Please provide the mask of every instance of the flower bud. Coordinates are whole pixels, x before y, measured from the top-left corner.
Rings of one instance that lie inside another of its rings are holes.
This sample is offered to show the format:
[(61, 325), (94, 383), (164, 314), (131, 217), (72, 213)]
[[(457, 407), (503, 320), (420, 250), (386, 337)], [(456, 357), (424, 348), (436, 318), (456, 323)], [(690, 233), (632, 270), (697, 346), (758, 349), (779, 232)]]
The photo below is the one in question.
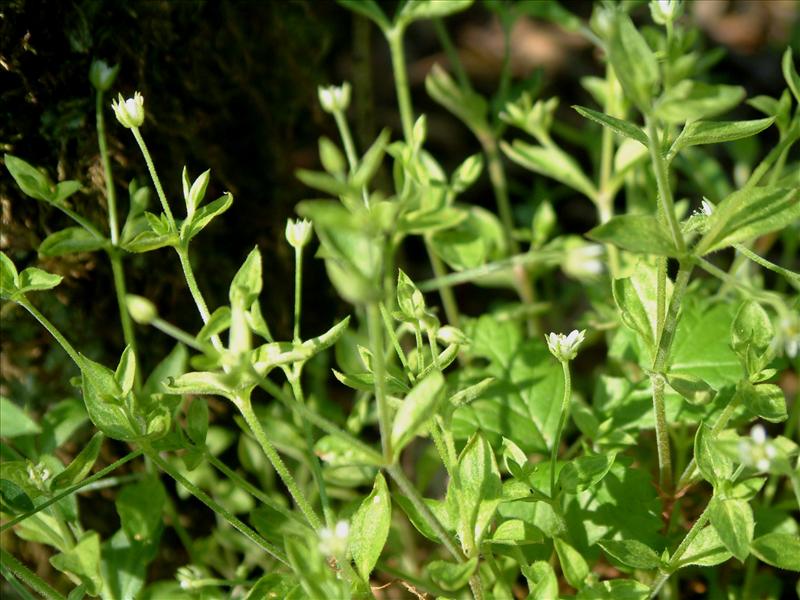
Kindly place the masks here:
[(145, 112), (143, 107), (144, 101), (143, 96), (137, 91), (132, 98), (124, 99), (120, 93), (117, 100), (112, 102), (112, 108), (114, 111), (117, 119), (125, 128), (137, 128), (141, 126), (144, 120)]
[(342, 112), (346, 111), (350, 103), (351, 87), (348, 82), (344, 82), (341, 86), (318, 87), (318, 94), (321, 106), (325, 112), (329, 113)]
[(545, 336), (550, 351), (560, 362), (568, 361), (575, 358), (579, 348), (585, 337), (585, 330), (574, 330), (568, 335), (553, 333)]
[(158, 317), (158, 313), (156, 307), (150, 300), (138, 295), (128, 294), (126, 298), (127, 309), (133, 320), (142, 325), (147, 325), (151, 323)]
[(119, 70), (119, 65), (109, 66), (104, 60), (96, 60), (91, 63), (89, 74), (89, 80), (96, 90), (104, 92), (111, 88)]
[(461, 330), (451, 326), (447, 325), (438, 329), (436, 335), (437, 339), (438, 339), (445, 344), (451, 345), (449, 344), (465, 345), (469, 343), (469, 339), (467, 337)]
[(679, 0), (651, 0), (649, 7), (654, 22), (662, 26), (672, 22), (679, 17), (682, 11), (682, 6)]
[(296, 249), (300, 249), (309, 243), (312, 233), (312, 225), (311, 221), (304, 219), (296, 221), (288, 218), (285, 233), (286, 239), (291, 246)]

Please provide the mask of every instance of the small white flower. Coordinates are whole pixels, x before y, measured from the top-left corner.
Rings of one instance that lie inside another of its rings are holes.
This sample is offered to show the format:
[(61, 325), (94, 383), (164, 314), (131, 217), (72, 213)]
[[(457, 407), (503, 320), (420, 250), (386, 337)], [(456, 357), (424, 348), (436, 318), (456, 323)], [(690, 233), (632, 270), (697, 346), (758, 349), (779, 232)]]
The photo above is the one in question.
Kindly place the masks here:
[(349, 522), (341, 520), (332, 528), (322, 528), (319, 532), (319, 548), (322, 553), (327, 556), (340, 556), (346, 553), (349, 533)]
[(346, 111), (350, 103), (351, 87), (348, 82), (344, 82), (341, 86), (318, 87), (318, 91), (319, 101), (324, 111), (329, 113), (342, 112)]
[(585, 330), (574, 330), (567, 335), (554, 333), (545, 336), (550, 352), (560, 361), (568, 361), (574, 359), (577, 354), (579, 348), (585, 338)]
[(674, 21), (680, 14), (682, 7), (679, 0), (652, 0), (650, 4), (650, 9), (652, 18), (657, 24), (664, 25), (668, 22)]
[(144, 120), (145, 112), (143, 107), (144, 101), (143, 96), (137, 91), (132, 98), (124, 99), (120, 93), (118, 99), (112, 102), (112, 107), (118, 121), (126, 128), (137, 128), (141, 126)]
[(760, 458), (756, 463), (756, 468), (760, 471), (768, 471), (770, 467), (770, 463), (769, 459), (765, 458)]
[(581, 279), (594, 278), (603, 273), (604, 269), (604, 264), (602, 259), (605, 253), (604, 247), (599, 244), (588, 244), (582, 243), (579, 245), (567, 246), (565, 259), (562, 268), (566, 274), (577, 279)]
[(759, 424), (754, 426), (751, 430), (750, 435), (752, 440), (758, 445), (762, 445), (766, 442), (767, 436), (765, 429), (762, 425)]
[(437, 330), (436, 336), (442, 343), (450, 345), (451, 344), (464, 345), (469, 343), (469, 340), (461, 330), (451, 326), (445, 325)]
[(312, 232), (312, 225), (311, 221), (304, 219), (296, 221), (288, 218), (285, 233), (286, 239), (291, 246), (296, 249), (299, 249), (307, 245), (311, 238)]
[(701, 211), (703, 215), (709, 216), (713, 213), (714, 205), (704, 198), (701, 202)]

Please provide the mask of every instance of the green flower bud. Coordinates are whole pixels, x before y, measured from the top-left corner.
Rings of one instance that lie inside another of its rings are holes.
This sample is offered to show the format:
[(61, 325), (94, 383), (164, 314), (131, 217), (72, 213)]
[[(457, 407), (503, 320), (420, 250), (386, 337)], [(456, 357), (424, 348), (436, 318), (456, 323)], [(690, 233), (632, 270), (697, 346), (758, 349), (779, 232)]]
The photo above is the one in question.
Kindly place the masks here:
[(343, 112), (347, 110), (350, 102), (351, 91), (351, 87), (348, 82), (344, 82), (341, 86), (318, 87), (318, 94), (321, 106), (325, 112), (332, 114), (339, 111)]
[(150, 300), (138, 295), (128, 294), (126, 298), (127, 309), (133, 320), (140, 324), (147, 325), (151, 323), (158, 317), (158, 313), (156, 307)]
[(119, 70), (119, 65), (109, 66), (104, 60), (96, 60), (91, 63), (89, 74), (89, 79), (96, 90), (104, 92), (108, 90), (113, 85)]
[(683, 8), (679, 0), (651, 0), (649, 7), (654, 22), (662, 26), (672, 22), (680, 16)]
[(144, 120), (145, 112), (143, 107), (144, 101), (143, 96), (137, 91), (132, 98), (124, 99), (120, 93), (117, 100), (112, 102), (112, 108), (114, 111), (117, 119), (125, 128), (137, 128), (141, 126)]
[(452, 326), (447, 325), (439, 328), (437, 331), (436, 336), (442, 343), (447, 344), (465, 345), (469, 343), (469, 340), (465, 334), (459, 329)]
[(307, 245), (311, 239), (312, 231), (312, 225), (311, 221), (304, 219), (296, 221), (288, 218), (285, 233), (286, 239), (291, 246), (296, 249), (300, 249)]

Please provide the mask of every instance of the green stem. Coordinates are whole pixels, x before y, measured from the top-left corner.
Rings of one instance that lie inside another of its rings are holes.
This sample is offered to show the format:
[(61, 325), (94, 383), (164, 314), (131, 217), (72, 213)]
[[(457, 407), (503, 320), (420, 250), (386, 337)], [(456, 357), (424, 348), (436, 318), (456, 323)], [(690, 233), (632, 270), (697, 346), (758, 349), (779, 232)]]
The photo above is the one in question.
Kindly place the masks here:
[(708, 510), (709, 504), (694, 524), (681, 543), (672, 555), (670, 559), (668, 567), (665, 572), (662, 572), (651, 587), (650, 594), (651, 599), (655, 598), (658, 594), (661, 588), (671, 575), (674, 569), (678, 568), (678, 562), (693, 541), (705, 525), (709, 519), (709, 512)]
[(295, 503), (298, 507), (314, 530), (318, 530), (322, 527), (322, 523), (302, 492), (278, 453), (266, 435), (253, 409), (249, 398), (239, 396), (234, 402), (242, 414), (257, 441), (289, 492)]
[(111, 464), (84, 480), (67, 488), (58, 494), (52, 497), (38, 506), (33, 510), (18, 516), (0, 526), (0, 533), (35, 515), (39, 512), (45, 509), (64, 498), (84, 488), (88, 488), (93, 483), (101, 479), (132, 459), (136, 458), (142, 454), (142, 450), (136, 450)]
[(656, 179), (661, 212), (669, 227), (673, 243), (679, 254), (684, 254), (686, 247), (677, 218), (675, 214), (673, 197), (669, 183), (666, 163), (660, 145), (659, 137), (654, 120), (650, 117), (646, 117), (646, 121), (648, 137), (648, 146)]
[(40, 312), (35, 308), (25, 296), (20, 295), (13, 298), (17, 303), (28, 311), (56, 340), (69, 356), (79, 369), (82, 367), (83, 362), (81, 357), (71, 344), (51, 322)]
[[(440, 296), (448, 323), (456, 327), (460, 327), (460, 314), (457, 303), (452, 289), (449, 285), (445, 285), (439, 288)], [(429, 236), (424, 236), (426, 248), (435, 278), (440, 279), (446, 277), (447, 271), (443, 262), (435, 252)]]
[(380, 305), (380, 310), (384, 325), (385, 330), (388, 334), (393, 347), (403, 367), (406, 374), (413, 383), (414, 380), (414, 376), (409, 366), (404, 352), (399, 342), (398, 338), (394, 329), (392, 319), (388, 312), (383, 304)]
[(243, 490), (273, 510), (279, 513), (288, 519), (304, 527), (309, 527), (308, 523), (302, 519), (294, 512), (274, 500), (249, 482), (206, 449), (204, 454), (209, 462), (224, 475)]
[(150, 154), (138, 127), (133, 127), (131, 130), (137, 142), (144, 157), (155, 188), (163, 209), (166, 215), (171, 228), (174, 232), (177, 230), (174, 218), (169, 207), (167, 200)]
[(375, 394), (383, 455), (383, 460), (388, 464), (392, 464), (393, 456), (390, 436), (391, 432), (390, 414), (386, 394), (385, 353), (383, 335), (383, 327), (378, 303), (372, 301), (367, 307), (367, 322), (371, 347), (373, 356), (373, 369), (375, 385)]
[[(134, 329), (131, 318), (126, 305), (126, 299), (127, 295), (125, 277), (120, 254), (117, 248), (112, 248), (107, 251), (111, 265), (114, 284), (123, 335), (126, 345), (129, 346), (135, 355), (137, 354), (137, 347)], [(139, 370), (137, 364), (137, 380), (139, 376)]]
[(507, 182), (497, 141), (489, 131), (477, 133), (487, 159), (487, 167), (505, 236), (508, 247), (511, 254), (519, 254), (520, 247), (513, 235), (513, 217), (509, 198)]
[(64, 596), (62, 595), (39, 576), (18, 560), (4, 548), (0, 547), (0, 563), (21, 581), (43, 597), (49, 600), (66, 600)]
[(550, 470), (550, 497), (555, 499), (556, 469), (558, 453), (562, 433), (567, 421), (569, 410), (571, 395), (571, 379), (569, 365), (569, 361), (563, 360), (560, 361), (564, 379), (564, 389), (559, 420), (551, 451)]
[(692, 262), (681, 261), (661, 333), (658, 339), (658, 344), (652, 368), (651, 381), (659, 464), (660, 485), (663, 490), (670, 489), (672, 485), (672, 472), (668, 426), (666, 418), (664, 391), (667, 361), (677, 327), (679, 310), (684, 295), (694, 266)]
[(459, 86), (467, 91), (472, 89), (468, 74), (467, 73), (449, 34), (442, 18), (436, 18), (432, 20), (438, 39), (448, 58), (450, 64), (456, 76)]
[(0, 559), (0, 574), (8, 583), (22, 600), (37, 600), (31, 593), (17, 578), (2, 562)]
[[(311, 424), (308, 420), (301, 418), (304, 434), (306, 439), (308, 459), (316, 485), (318, 489), (320, 501), (327, 526), (332, 527), (334, 515), (331, 508), (321, 467), (319, 460), (314, 450), (314, 442)], [(300, 380), (300, 371), (298, 368), (296, 372), (290, 374), (287, 370), (287, 376), (297, 403), (305, 405), (305, 399)]]
[(391, 59), (404, 138), (407, 143), (411, 142), (413, 135), (413, 128), (414, 120), (405, 60), (403, 44), (404, 26), (396, 25), (385, 32), (390, 49)]
[[(188, 253), (188, 245), (181, 244), (176, 248), (184, 275), (191, 295), (199, 312), (204, 324), (207, 323), (211, 316), (205, 300), (196, 280)], [(218, 351), (224, 349), (220, 337), (216, 334), (210, 337), (213, 346)]]
[(192, 336), (183, 330), (160, 318), (158, 316), (149, 324), (168, 336), (185, 345), (201, 352), (205, 352), (207, 350)]
[(411, 482), (406, 477), (399, 465), (392, 465), (385, 468), (404, 494), (414, 506), (420, 515), (437, 535), (446, 549), (453, 557), (457, 562), (461, 563), (465, 562), (465, 558), (462, 552), (458, 548), (455, 542), (438, 519), (423, 500), (420, 494)]
[(336, 110), (333, 115), (343, 143), (351, 174), (356, 171), (359, 162), (355, 147), (348, 123), (342, 111)]
[(288, 562), (282, 551), (273, 545), (244, 523), (180, 473), (176, 468), (160, 457), (156, 451), (148, 446), (142, 449), (148, 457), (164, 472), (185, 488), (186, 490), (243, 534), (255, 544), (274, 558), (288, 566)]
[(742, 244), (735, 244), (733, 247), (743, 255), (759, 265), (784, 277), (796, 287), (800, 284), (800, 274), (775, 264), (752, 251)]
[(103, 104), (104, 92), (98, 91), (96, 97), (96, 125), (101, 162), (103, 168), (106, 187), (107, 199), (109, 215), (109, 226), (111, 242), (113, 246), (117, 246), (119, 234), (116, 199), (116, 195), (106, 138)]
[(295, 284), (294, 307), (294, 323), (293, 338), (294, 342), (300, 342), (300, 321), (302, 301), (302, 264), (303, 252), (302, 247), (295, 248)]

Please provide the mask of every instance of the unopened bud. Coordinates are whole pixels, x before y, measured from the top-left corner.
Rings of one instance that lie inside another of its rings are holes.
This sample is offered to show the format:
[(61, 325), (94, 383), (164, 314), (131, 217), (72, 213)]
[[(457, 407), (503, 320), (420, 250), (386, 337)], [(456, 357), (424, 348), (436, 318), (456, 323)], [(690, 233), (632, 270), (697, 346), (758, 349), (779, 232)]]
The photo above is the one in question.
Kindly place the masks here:
[(142, 325), (147, 325), (151, 323), (158, 317), (158, 313), (154, 304), (149, 300), (141, 296), (130, 294), (126, 298), (127, 309), (133, 320)]
[(346, 111), (350, 103), (351, 87), (348, 82), (344, 82), (341, 86), (318, 87), (318, 91), (319, 101), (324, 111), (329, 113), (342, 112)]
[(107, 91), (113, 84), (119, 70), (119, 65), (109, 66), (104, 60), (96, 60), (91, 63), (89, 74), (89, 80), (97, 91)]
[(124, 99), (120, 93), (118, 99), (112, 102), (112, 107), (115, 113), (117, 119), (125, 128), (137, 128), (141, 126), (144, 120), (145, 112), (143, 107), (144, 101), (143, 96), (137, 91), (132, 98)]
[(312, 225), (311, 221), (304, 219), (296, 221), (288, 218), (285, 233), (286, 239), (291, 246), (296, 249), (300, 249), (307, 245), (311, 238), (312, 232)]

